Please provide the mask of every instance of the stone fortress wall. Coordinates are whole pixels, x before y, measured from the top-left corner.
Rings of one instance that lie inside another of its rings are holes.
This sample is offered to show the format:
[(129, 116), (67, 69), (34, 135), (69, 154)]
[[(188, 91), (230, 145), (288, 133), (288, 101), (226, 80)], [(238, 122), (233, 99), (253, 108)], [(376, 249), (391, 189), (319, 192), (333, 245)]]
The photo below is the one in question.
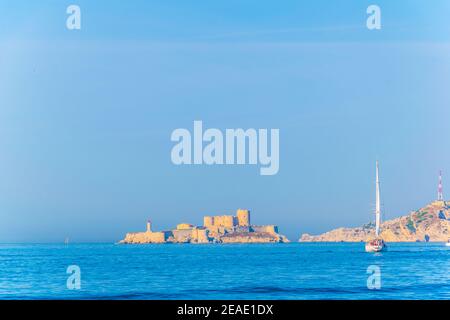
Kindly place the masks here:
[(238, 209), (235, 216), (229, 215), (205, 216), (203, 220), (203, 227), (208, 231), (208, 235), (215, 238), (228, 233), (237, 232), (250, 232), (250, 211), (246, 209)]
[(215, 216), (204, 216), (204, 222), (203, 226), (208, 229), (221, 228), (231, 228), (239, 226), (247, 227), (250, 226), (250, 211), (246, 209), (238, 209), (236, 215), (236, 216), (229, 215)]
[(252, 226), (252, 230), (255, 232), (263, 232), (267, 233), (274, 234), (278, 233), (278, 227), (274, 225), (266, 225), (262, 226)]
[(259, 226), (251, 225), (250, 216), (250, 211), (246, 209), (238, 209), (235, 216), (228, 215), (216, 216), (205, 216), (203, 226), (207, 229), (213, 232), (225, 233), (228, 231), (251, 232), (257, 232), (274, 234), (278, 233), (278, 228), (274, 225), (269, 225)]

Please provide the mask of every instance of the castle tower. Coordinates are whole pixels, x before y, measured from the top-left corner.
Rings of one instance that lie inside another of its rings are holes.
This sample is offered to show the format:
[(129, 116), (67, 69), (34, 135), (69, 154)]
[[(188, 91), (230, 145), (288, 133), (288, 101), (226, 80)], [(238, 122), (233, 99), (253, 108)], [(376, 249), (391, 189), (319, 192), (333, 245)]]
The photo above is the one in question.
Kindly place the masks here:
[(238, 209), (237, 212), (238, 225), (241, 226), (250, 226), (250, 211), (246, 209)]
[(152, 225), (151, 220), (148, 220), (147, 223), (146, 228), (146, 232), (152, 232)]
[(208, 228), (213, 226), (214, 224), (214, 217), (208, 216), (204, 216), (204, 221), (203, 223), (204, 227)]
[(442, 171), (440, 171), (439, 174), (438, 191), (438, 196), (437, 200), (440, 201), (444, 201), (443, 193), (442, 176)]

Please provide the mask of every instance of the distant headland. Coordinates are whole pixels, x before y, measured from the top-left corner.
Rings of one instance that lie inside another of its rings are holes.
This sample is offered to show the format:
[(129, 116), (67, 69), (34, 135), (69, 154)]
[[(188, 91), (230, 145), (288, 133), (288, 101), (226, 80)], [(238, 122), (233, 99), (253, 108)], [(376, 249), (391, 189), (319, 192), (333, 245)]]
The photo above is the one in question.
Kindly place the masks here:
[(127, 244), (166, 243), (284, 243), (289, 241), (286, 237), (278, 233), (278, 227), (274, 225), (264, 225), (260, 226), (252, 225), (250, 221), (250, 211), (246, 209), (238, 209), (235, 216), (230, 215), (214, 216), (205, 216), (203, 220), (203, 226), (197, 226), (187, 223), (177, 224), (176, 229), (165, 231), (153, 231), (152, 226), (150, 221), (147, 222), (147, 229), (143, 232), (127, 233), (125, 237), (120, 243)]
[[(391, 242), (447, 242), (450, 237), (450, 203), (443, 200), (437, 200), (420, 209), (401, 217), (386, 221), (381, 226), (381, 237), (384, 241)], [(303, 234), (298, 241), (302, 242), (365, 242), (374, 237), (375, 231), (374, 223), (370, 223), (361, 227), (351, 228), (340, 228), (318, 235)]]

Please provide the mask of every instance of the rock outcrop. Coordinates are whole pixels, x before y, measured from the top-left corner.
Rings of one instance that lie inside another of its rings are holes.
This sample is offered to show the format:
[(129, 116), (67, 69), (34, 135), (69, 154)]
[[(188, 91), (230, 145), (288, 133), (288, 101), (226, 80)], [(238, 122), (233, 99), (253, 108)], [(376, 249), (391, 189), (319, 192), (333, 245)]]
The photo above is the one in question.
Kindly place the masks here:
[[(381, 237), (388, 242), (416, 242), (420, 241), (429, 242), (438, 242), (447, 241), (450, 237), (450, 203), (443, 201), (436, 201), (421, 209), (414, 211), (407, 215), (391, 220), (385, 221), (381, 226)], [(353, 228), (339, 228), (320, 235), (315, 235), (303, 234), (299, 240), (302, 242), (364, 242), (375, 237), (375, 227), (372, 222), (361, 227)]]
[(218, 239), (222, 243), (284, 243), (290, 241), (284, 236), (276, 233), (260, 232), (239, 232), (235, 233), (229, 233), (222, 236)]

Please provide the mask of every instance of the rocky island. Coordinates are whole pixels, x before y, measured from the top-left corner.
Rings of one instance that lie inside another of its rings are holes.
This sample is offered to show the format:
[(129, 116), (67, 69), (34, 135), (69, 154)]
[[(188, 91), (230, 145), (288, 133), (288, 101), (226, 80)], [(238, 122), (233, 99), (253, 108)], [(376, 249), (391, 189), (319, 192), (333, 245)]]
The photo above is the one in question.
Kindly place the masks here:
[(250, 220), (250, 211), (245, 209), (238, 209), (235, 217), (231, 215), (215, 216), (205, 216), (203, 220), (203, 226), (196, 226), (186, 223), (177, 224), (176, 229), (165, 231), (153, 231), (152, 226), (150, 221), (147, 222), (147, 229), (143, 232), (127, 233), (125, 237), (120, 243), (127, 244), (166, 243), (279, 243), (290, 242), (286, 237), (278, 233), (278, 227), (274, 225), (265, 225), (261, 226), (251, 225)]
[[(391, 242), (447, 242), (450, 237), (450, 203), (442, 200), (433, 202), (421, 209), (411, 212), (407, 215), (391, 220), (385, 221), (381, 226), (381, 237), (384, 241)], [(374, 237), (375, 229), (373, 222), (360, 227), (352, 228), (339, 228), (320, 235), (303, 234), (298, 241), (305, 242), (365, 242)]]

